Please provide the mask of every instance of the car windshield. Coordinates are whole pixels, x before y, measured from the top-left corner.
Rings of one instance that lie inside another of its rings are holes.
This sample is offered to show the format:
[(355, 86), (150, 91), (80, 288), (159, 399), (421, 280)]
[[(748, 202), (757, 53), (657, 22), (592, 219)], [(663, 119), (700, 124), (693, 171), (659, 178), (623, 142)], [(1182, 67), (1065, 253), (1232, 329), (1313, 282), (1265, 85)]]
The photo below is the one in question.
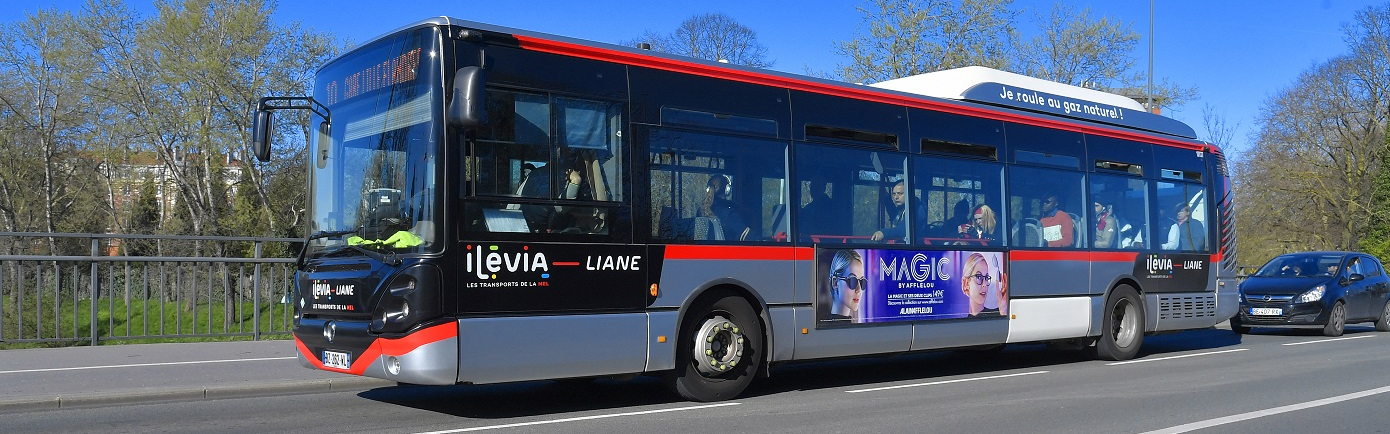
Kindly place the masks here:
[(1328, 254), (1293, 254), (1276, 257), (1265, 264), (1254, 276), (1261, 277), (1325, 277), (1334, 275), (1339, 272), (1343, 257), (1342, 255)]
[(438, 82), (434, 28), (428, 28), (380, 41), (349, 54), (320, 71), (316, 81), (315, 96), (330, 109), (331, 125), (319, 117), (313, 120), (319, 132), (310, 141), (309, 255), (365, 254), (369, 252), (420, 253), (438, 251), (436, 225), (439, 196), (434, 193), (439, 162), (434, 117), (439, 111), (441, 96), (433, 91)]

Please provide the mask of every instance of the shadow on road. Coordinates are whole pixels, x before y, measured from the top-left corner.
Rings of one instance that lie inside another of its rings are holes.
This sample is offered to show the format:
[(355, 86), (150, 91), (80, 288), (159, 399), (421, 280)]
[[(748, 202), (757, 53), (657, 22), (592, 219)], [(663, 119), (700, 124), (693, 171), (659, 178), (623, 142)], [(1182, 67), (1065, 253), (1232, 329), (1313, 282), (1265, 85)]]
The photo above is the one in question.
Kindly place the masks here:
[[(467, 418), (494, 419), (563, 414), (674, 403), (681, 401), (663, 385), (663, 381), (654, 374), (627, 379), (537, 381), (494, 385), (412, 386), (382, 388), (361, 392), (358, 396), (380, 402)], [(1061, 349), (1043, 344), (1020, 344), (985, 350), (950, 350), (794, 363), (774, 366), (769, 377), (754, 382), (743, 398), (843, 387), (875, 386), (888, 383), (942, 379), (959, 376), (990, 375), (1007, 371), (1084, 363), (1094, 360), (1087, 349)], [(1160, 356), (1164, 354), (1234, 346), (1241, 344), (1241, 337), (1227, 329), (1211, 328), (1170, 334), (1147, 336), (1139, 358)]]

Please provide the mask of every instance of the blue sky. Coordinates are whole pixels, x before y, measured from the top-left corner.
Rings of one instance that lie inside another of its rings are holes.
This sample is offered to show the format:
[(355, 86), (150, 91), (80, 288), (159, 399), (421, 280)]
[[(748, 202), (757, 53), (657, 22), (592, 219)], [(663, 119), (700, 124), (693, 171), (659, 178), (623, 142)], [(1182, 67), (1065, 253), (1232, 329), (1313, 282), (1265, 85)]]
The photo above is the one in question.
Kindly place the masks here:
[[(309, 28), (330, 32), (357, 43), (424, 18), (442, 15), (486, 23), (609, 43), (636, 38), (646, 31), (669, 32), (692, 14), (722, 12), (754, 30), (775, 63), (773, 69), (795, 73), (830, 70), (847, 61), (836, 54), (836, 42), (849, 40), (861, 30), (863, 16), (857, 9), (864, 0), (778, 0), (742, 1), (706, 0), (697, 2), (593, 0), (469, 1), (388, 2), (351, 0), (281, 0), (275, 18), (280, 21), (297, 21)], [(1317, 63), (1346, 52), (1341, 29), (1357, 11), (1382, 2), (1360, 0), (1161, 0), (1154, 2), (1154, 76), (1198, 89), (1200, 99), (1164, 114), (1187, 123), (1203, 136), (1202, 107), (1209, 105), (1229, 123), (1241, 125), (1228, 151), (1238, 152), (1252, 143), (1260, 108), (1268, 97), (1289, 86), (1300, 73)], [(1135, 54), (1136, 68), (1147, 69), (1149, 2), (1141, 0), (1064, 0), (1067, 4), (1130, 23), (1143, 37)], [(78, 9), (84, 0), (27, 0), (0, 7), (0, 22), (11, 23), (38, 9)], [(1013, 7), (1029, 14), (1045, 14), (1054, 2), (1050, 0), (1016, 0)], [(152, 0), (126, 0), (147, 16), (153, 14)], [(1024, 17), (1020, 30), (1027, 34), (1032, 17)]]

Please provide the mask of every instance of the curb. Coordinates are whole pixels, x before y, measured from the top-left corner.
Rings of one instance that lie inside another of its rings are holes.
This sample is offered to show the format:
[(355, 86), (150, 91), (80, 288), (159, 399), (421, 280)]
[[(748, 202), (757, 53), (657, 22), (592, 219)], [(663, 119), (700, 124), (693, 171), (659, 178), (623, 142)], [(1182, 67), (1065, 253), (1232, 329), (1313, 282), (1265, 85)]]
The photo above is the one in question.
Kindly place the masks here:
[(363, 377), (317, 380), (301, 380), (190, 388), (144, 389), (116, 392), (101, 392), (49, 397), (32, 397), (12, 399), (0, 399), (0, 412), (20, 412), (165, 402), (178, 402), (279, 395), (307, 394), (372, 389), (397, 385), (392, 381)]

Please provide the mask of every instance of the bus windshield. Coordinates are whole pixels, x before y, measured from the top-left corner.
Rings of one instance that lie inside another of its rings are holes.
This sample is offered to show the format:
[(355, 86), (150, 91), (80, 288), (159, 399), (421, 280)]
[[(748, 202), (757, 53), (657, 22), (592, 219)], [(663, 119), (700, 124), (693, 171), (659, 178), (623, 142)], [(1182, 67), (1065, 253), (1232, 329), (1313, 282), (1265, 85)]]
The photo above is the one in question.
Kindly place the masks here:
[(390, 38), (352, 52), (321, 70), (316, 80), (315, 95), (331, 112), (331, 126), (321, 118), (312, 119), (318, 127), (309, 144), (310, 174), (309, 221), (309, 256), (319, 256), (341, 252), (378, 251), (396, 253), (425, 253), (440, 249), (435, 223), (440, 197), (435, 193), (439, 151), (436, 128), (441, 97), (436, 90), (439, 79), (435, 28), (427, 28)]

